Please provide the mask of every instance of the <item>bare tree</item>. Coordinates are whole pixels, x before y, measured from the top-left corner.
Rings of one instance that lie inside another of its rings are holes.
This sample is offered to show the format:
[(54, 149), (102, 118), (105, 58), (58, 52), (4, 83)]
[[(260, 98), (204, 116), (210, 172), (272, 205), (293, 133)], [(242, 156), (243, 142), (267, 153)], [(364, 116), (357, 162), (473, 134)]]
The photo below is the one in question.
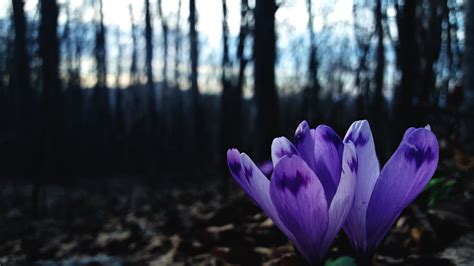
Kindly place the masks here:
[(317, 103), (320, 89), (320, 85), (318, 79), (318, 70), (319, 66), (317, 50), (316, 38), (313, 25), (314, 23), (313, 5), (312, 0), (307, 0), (306, 3), (307, 7), (308, 19), (308, 30), (310, 46), (309, 50), (308, 71), (308, 84), (305, 89), (304, 93), (303, 104), (303, 114), (309, 121), (312, 124), (316, 123), (317, 111)]
[(106, 57), (105, 30), (103, 10), (103, 0), (98, 0), (98, 9), (96, 14), (97, 18), (95, 42), (95, 55), (96, 63), (97, 79), (97, 83), (96, 87), (102, 88), (106, 88), (106, 77), (107, 73), (106, 64)]
[[(226, 0), (222, 0), (222, 9), (223, 15), (222, 26), (223, 54), (221, 66), (222, 70), (221, 77), (222, 90), (221, 107), (221, 122), (222, 152), (223, 152), (230, 147), (236, 147), (240, 146), (241, 138), (241, 88), (241, 84), (234, 84), (233, 79), (232, 72), (228, 71), (232, 68), (229, 52), (229, 33), (227, 21), (227, 14), (228, 12)], [(243, 58), (243, 51), (239, 50), (242, 47), (238, 47), (238, 57)], [(241, 9), (245, 8), (245, 3), (241, 7)], [(241, 21), (241, 25), (246, 22)], [(246, 18), (241, 17), (241, 20)]]
[[(474, 113), (474, 1), (465, 1), (465, 38), (464, 61), (464, 102), (462, 108), (466, 111), (470, 113)], [(472, 133), (474, 130), (474, 123), (465, 123), (461, 136), (467, 143), (471, 142), (471, 149), (473, 145), (472, 140)]]
[(145, 37), (146, 45), (145, 64), (147, 80), (147, 85), (150, 91), (151, 90), (153, 89), (153, 68), (152, 64), (153, 56), (153, 34), (152, 36), (153, 31), (151, 21), (150, 7), (149, 0), (145, 0)]
[(148, 109), (150, 117), (149, 126), (150, 124), (150, 134), (153, 135), (155, 131), (156, 119), (157, 121), (156, 112), (157, 112), (156, 108), (155, 93), (153, 75), (153, 67), (152, 63), (153, 59), (153, 32), (151, 20), (151, 15), (150, 4), (149, 0), (145, 0), (145, 39), (146, 45), (145, 64), (147, 80), (148, 94)]
[(138, 79), (137, 74), (138, 76), (137, 61), (137, 27), (134, 19), (132, 6), (133, 5), (129, 4), (129, 12), (131, 28), (132, 49), (131, 58), (129, 84), (134, 85), (137, 83)]
[(41, 19), (39, 29), (39, 53), (42, 61), (41, 72), (42, 87), (41, 102), (41, 126), (40, 139), (41, 141), (39, 149), (41, 154), (37, 159), (40, 166), (39, 175), (42, 179), (36, 179), (32, 197), (35, 202), (36, 210), (38, 212), (39, 194), (39, 185), (47, 178), (57, 178), (60, 158), (59, 154), (60, 150), (59, 144), (60, 140), (63, 120), (62, 113), (63, 113), (62, 98), (59, 76), (59, 43), (57, 34), (59, 9), (55, 0), (40, 0), (40, 15)]
[(377, 62), (375, 72), (375, 90), (373, 104), (375, 116), (374, 115), (375, 120), (381, 117), (384, 100), (383, 95), (384, 80), (385, 66), (385, 54), (384, 37), (385, 37), (383, 25), (383, 19), (382, 0), (376, 0), (375, 11), (375, 29), (377, 38), (376, 61)]
[(58, 68), (59, 60), (59, 43), (57, 35), (57, 30), (58, 22), (57, 20), (59, 11), (58, 6), (55, 0), (41, 0), (40, 5), (41, 20), (40, 25), (40, 54), (42, 61), (42, 93), (44, 102), (47, 103), (55, 99), (60, 95), (61, 91), (59, 84), (59, 72)]
[(264, 160), (269, 158), (269, 152), (268, 147), (271, 147), (272, 139), (278, 134), (278, 98), (275, 83), (275, 74), (276, 40), (274, 15), (277, 10), (277, 6), (275, 0), (261, 0), (255, 2), (255, 12), (254, 49), (254, 67), (255, 97), (257, 109), (256, 119), (257, 131), (257, 145), (256, 156), (257, 160)]
[(247, 0), (241, 0), (240, 23), (240, 28), (238, 40), (237, 55), (239, 62), (239, 70), (237, 84), (237, 93), (240, 99), (242, 94), (242, 90), (244, 85), (245, 71), (249, 60), (245, 55), (245, 51), (246, 41), (251, 32), (250, 25), (250, 19), (251, 11)]
[(122, 70), (123, 50), (123, 46), (124, 46), (121, 41), (121, 32), (119, 27), (118, 26), (115, 30), (115, 40), (117, 47), (116, 69), (115, 85), (116, 89), (120, 89), (121, 87), (121, 82), (120, 82), (122, 74)]
[(465, 1), (466, 18), (465, 23), (465, 36), (464, 73), (465, 102), (465, 108), (472, 112), (474, 111), (474, 1)]
[(178, 4), (177, 15), (176, 24), (174, 34), (175, 32), (175, 43), (174, 47), (175, 49), (174, 76), (174, 80), (177, 85), (179, 85), (180, 73), (179, 67), (180, 61), (181, 41), (181, 30), (180, 26), (181, 18), (181, 12), (182, 0), (178, 0)]
[(18, 109), (13, 114), (16, 118), (15, 120), (19, 123), (18, 127), (22, 128), (30, 126), (32, 118), (33, 96), (33, 92), (31, 89), (30, 78), (29, 57), (26, 48), (26, 21), (23, 7), (24, 5), (24, 0), (12, 0), (14, 27), (15, 32), (14, 49), (13, 71), (11, 77), (11, 85), (14, 89), (14, 96), (13, 101)]
[(397, 1), (394, 6), (397, 12), (397, 24), (399, 36), (397, 47), (397, 63), (401, 73), (401, 82), (395, 93), (394, 106), (395, 119), (398, 123), (398, 135), (402, 135), (404, 130), (408, 127), (413, 125), (415, 112), (412, 100), (413, 94), (418, 88), (420, 84), (419, 76), (421, 76), (420, 69), (421, 60), (420, 56), (419, 37), (419, 28), (420, 23), (417, 15), (418, 1), (405, 1), (401, 7)]
[(225, 91), (226, 87), (230, 86), (229, 78), (231, 78), (225, 73), (230, 69), (231, 65), (229, 54), (229, 32), (227, 20), (227, 13), (228, 13), (226, 0), (222, 0), (222, 10), (223, 14), (222, 25), (222, 34), (223, 50), (223, 54), (221, 66), (222, 69), (221, 80)]
[[(95, 11), (95, 41), (94, 54), (96, 62), (97, 81), (94, 90), (94, 102), (93, 106), (95, 115), (92, 120), (93, 125), (99, 134), (100, 138), (100, 145), (104, 145), (108, 141), (110, 110), (107, 86), (107, 69), (106, 38), (106, 28), (104, 24), (103, 0), (94, 3)], [(105, 152), (105, 146), (101, 146), (104, 150), (101, 151)]]
[(163, 82), (164, 86), (167, 87), (168, 83), (168, 74), (167, 76), (168, 70), (168, 38), (169, 28), (168, 24), (167, 19), (164, 14), (162, 8), (162, 0), (158, 0), (158, 12), (161, 23), (162, 28), (163, 40), (163, 70), (162, 68)]
[(197, 21), (197, 13), (195, 0), (189, 0), (189, 26), (190, 50), (191, 72), (190, 78), (191, 88), (192, 107), (193, 117), (191, 120), (191, 126), (193, 133), (193, 152), (196, 154), (203, 151), (205, 145), (204, 134), (204, 127), (202, 115), (200, 94), (198, 84), (198, 60), (199, 56), (198, 51), (198, 44)]
[(358, 117), (367, 117), (367, 105), (369, 100), (370, 84), (370, 77), (368, 65), (370, 46), (370, 41), (372, 38), (373, 32), (368, 29), (367, 24), (367, 17), (362, 14), (364, 14), (363, 10), (365, 7), (365, 3), (359, 0), (353, 2), (354, 29), (356, 45), (357, 45), (357, 56), (358, 62), (355, 77), (355, 86), (358, 91), (358, 95), (356, 96), (357, 112)]
[(197, 23), (197, 13), (196, 9), (195, 0), (189, 0), (189, 22), (190, 30), (189, 34), (190, 40), (190, 49), (191, 71), (191, 75), (190, 79), (191, 83), (191, 90), (194, 98), (198, 99), (197, 98), (199, 94), (198, 87), (198, 37), (196, 25)]
[[(442, 24), (445, 19), (447, 20), (447, 15), (448, 11), (447, 0), (429, 1), (429, 13), (427, 14), (425, 19), (428, 21), (427, 25), (424, 29), (423, 39), (422, 46), (423, 44), (422, 55), (423, 63), (422, 61), (423, 73), (422, 84), (419, 98), (423, 104), (427, 105), (433, 103), (436, 90), (436, 79), (434, 67), (439, 58), (441, 50), (443, 31)], [(449, 25), (449, 21), (445, 22)]]

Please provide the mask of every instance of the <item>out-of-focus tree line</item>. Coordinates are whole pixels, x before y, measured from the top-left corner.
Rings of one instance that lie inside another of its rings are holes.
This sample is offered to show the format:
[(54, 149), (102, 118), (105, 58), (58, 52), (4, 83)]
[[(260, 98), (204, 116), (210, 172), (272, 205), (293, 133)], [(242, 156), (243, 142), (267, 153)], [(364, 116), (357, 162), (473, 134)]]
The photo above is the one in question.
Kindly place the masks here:
[[(138, 175), (158, 179), (163, 176), (212, 174), (223, 169), (226, 148), (237, 147), (262, 161), (269, 159), (270, 143), (275, 136), (291, 134), (301, 120), (306, 119), (313, 126), (327, 122), (342, 133), (354, 119), (370, 119), (382, 159), (409, 126), (421, 126), (429, 123), (452, 145), (471, 145), (474, 128), (474, 5), (471, 1), (453, 0), (353, 0), (352, 19), (330, 23), (336, 1), (297, 0), (304, 2), (307, 30), (303, 35), (292, 36), (291, 20), (277, 23), (276, 13), (297, 1), (255, 0), (240, 0), (239, 11), (240, 27), (235, 37), (229, 30), (229, 0), (220, 1), (220, 16), (221, 48), (213, 54), (220, 63), (211, 67), (202, 54), (208, 48), (199, 29), (199, 5), (208, 5), (206, 1), (184, 0), (169, 1), (175, 6), (172, 12), (165, 10), (163, 0), (143, 0), (137, 17), (135, 1), (117, 1), (116, 5), (128, 5), (129, 31), (105, 24), (103, 0), (82, 0), (80, 5), (69, 5), (74, 1), (39, 0), (33, 15), (27, 15), (23, 0), (11, 0), (6, 16), (0, 19), (0, 175), (27, 177), (39, 183), (49, 180), (60, 181), (66, 176), (91, 176)], [(202, 78), (203, 68), (212, 68), (212, 74)], [(86, 13), (93, 13), (91, 21), (82, 20)], [(88, 61), (93, 61), (93, 70), (85, 69)]]

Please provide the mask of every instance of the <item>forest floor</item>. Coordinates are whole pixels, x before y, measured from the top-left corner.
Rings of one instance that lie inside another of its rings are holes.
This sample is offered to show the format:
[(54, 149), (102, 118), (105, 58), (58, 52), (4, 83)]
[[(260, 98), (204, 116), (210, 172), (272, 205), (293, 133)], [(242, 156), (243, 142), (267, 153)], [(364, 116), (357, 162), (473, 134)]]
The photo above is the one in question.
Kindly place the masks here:
[[(229, 175), (229, 182), (206, 181), (200, 184), (176, 185), (150, 185), (125, 179), (89, 180), (66, 186), (53, 185), (43, 186), (40, 191), (40, 200), (34, 209), (31, 197), (32, 185), (5, 182), (0, 191), (0, 265), (193, 265), (197, 264), (214, 265), (236, 264), (247, 265), (298, 265), (298, 259), (294, 254), (293, 247), (266, 216), (233, 184)], [(474, 265), (474, 233), (473, 229), (474, 213), (474, 157), (444, 160), (432, 181), (417, 201), (404, 211), (380, 247), (375, 258), (376, 265)], [(326, 265), (348, 265), (352, 252), (345, 235), (341, 232), (328, 253)]]

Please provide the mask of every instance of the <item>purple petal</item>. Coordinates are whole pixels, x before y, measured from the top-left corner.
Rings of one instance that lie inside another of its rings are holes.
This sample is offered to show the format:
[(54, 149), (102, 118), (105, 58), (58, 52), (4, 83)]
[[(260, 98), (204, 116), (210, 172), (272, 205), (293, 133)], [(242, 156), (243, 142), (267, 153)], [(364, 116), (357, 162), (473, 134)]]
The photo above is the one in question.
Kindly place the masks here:
[(321, 249), (322, 241), (328, 225), (328, 210), (323, 188), (319, 180), (314, 173), (299, 155), (298, 156), (283, 157), (275, 167), (271, 181), (270, 188), (270, 196), (273, 203), (282, 222), (288, 230), (292, 232), (294, 236), (293, 242), (305, 258), (310, 262), (316, 262), (320, 261), (323, 255)]
[(229, 149), (227, 152), (227, 161), (228, 167), (232, 175), (235, 180), (244, 190), (249, 196), (253, 199), (252, 193), (250, 191), (249, 184), (247, 176), (244, 171), (244, 167), (242, 165), (242, 161), (240, 152), (236, 149)]
[(287, 156), (289, 157), (293, 155), (298, 155), (298, 152), (294, 145), (287, 138), (283, 137), (278, 137), (273, 140), (271, 148), (271, 154), (273, 165), (274, 167), (282, 157)]
[(328, 229), (324, 238), (323, 243), (322, 252), (326, 252), (343, 225), (351, 208), (354, 196), (356, 181), (356, 176), (357, 166), (357, 157), (354, 146), (350, 141), (344, 148), (342, 163), (342, 173), (338, 187), (328, 211), (329, 219)]
[(343, 149), (343, 144), (339, 137), (332, 128), (324, 125), (320, 125), (315, 129), (310, 129), (304, 120), (298, 127), (295, 133), (296, 146), (301, 156), (316, 174), (320, 180), (324, 188), (327, 202), (330, 204), (335, 193), (341, 174), (341, 164)]
[(378, 245), (402, 211), (406, 207), (418, 196), (434, 174), (437, 166), (439, 153), (439, 147), (436, 137), (429, 129), (423, 128), (413, 129), (409, 129), (402, 142), (396, 151), (384, 167), (376, 184), (369, 202), (367, 217), (367, 227), (368, 243), (369, 247), (373, 249)]
[(240, 154), (238, 150), (234, 149), (229, 149), (227, 153), (227, 161), (229, 170), (236, 181), (243, 189), (246, 193), (273, 221), (280, 230), (291, 239), (294, 238), (291, 232), (284, 226), (276, 212), (275, 208), (270, 198), (269, 192), (270, 182), (263, 174), (249, 157), (244, 153)]
[(310, 129), (306, 121), (302, 121), (295, 131), (295, 145), (297, 148), (301, 157), (308, 165), (311, 169), (315, 170), (315, 161), (314, 148), (315, 144), (314, 139), (314, 135), (315, 129)]
[(345, 223), (344, 230), (348, 236), (353, 247), (355, 250), (365, 249), (366, 231), (366, 221), (367, 207), (374, 187), (379, 175), (379, 163), (376, 155), (374, 142), (369, 123), (365, 120), (354, 122), (349, 129), (344, 139), (344, 143), (354, 143), (358, 160), (356, 164), (352, 164), (352, 168), (357, 168), (357, 175), (354, 200), (353, 204)]

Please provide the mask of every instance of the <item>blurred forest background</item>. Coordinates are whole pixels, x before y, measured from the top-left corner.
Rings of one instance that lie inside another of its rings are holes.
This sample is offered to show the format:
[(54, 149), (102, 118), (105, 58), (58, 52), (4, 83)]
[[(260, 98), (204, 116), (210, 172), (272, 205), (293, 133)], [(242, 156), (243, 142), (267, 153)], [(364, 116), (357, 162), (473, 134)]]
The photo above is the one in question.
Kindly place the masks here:
[[(177, 209), (185, 193), (179, 190), (189, 184), (218, 184), (215, 192), (196, 192), (196, 198), (214, 202), (197, 208), (231, 209), (220, 197), (209, 193), (228, 195), (231, 179), (225, 165), (225, 151), (236, 146), (260, 163), (270, 158), (270, 144), (274, 137), (284, 135), (291, 138), (299, 121), (307, 120), (312, 127), (325, 122), (342, 135), (355, 119), (368, 119), (374, 133), (379, 160), (386, 161), (397, 146), (405, 128), (430, 124), (440, 141), (442, 161), (435, 190), (434, 199), (455, 190), (453, 183), (474, 192), (472, 181), (465, 183), (459, 176), (472, 176), (474, 137), (474, 3), (462, 0), (279, 0), (11, 0), (0, 3), (0, 176), (4, 185), (1, 202), (4, 244), (0, 248), (0, 253), (15, 254), (20, 262), (69, 257), (68, 253), (45, 250), (39, 250), (44, 236), (52, 235), (37, 228), (51, 228), (51, 224), (32, 224), (30, 217), (55, 218), (66, 225), (93, 211), (86, 208), (123, 208), (113, 213), (114, 217), (124, 217), (147, 206), (145, 213), (155, 213), (170, 201), (165, 217), (179, 228)], [(107, 224), (102, 213), (85, 230), (95, 242), (94, 230), (101, 231), (99, 224)], [(149, 254), (169, 254), (162, 250), (175, 248), (176, 238), (169, 237), (166, 248), (151, 250)], [(151, 203), (154, 193), (152, 187), (165, 196)], [(128, 246), (125, 250), (112, 246), (117, 253), (135, 252)], [(130, 183), (146, 184), (137, 192)], [(29, 238), (18, 232), (29, 227)], [(136, 237), (133, 227), (128, 238)], [(465, 190), (458, 190), (457, 195), (464, 195)], [(259, 210), (249, 207), (256, 216)], [(118, 177), (122, 185), (114, 184)], [(219, 254), (225, 251), (212, 249)]]

